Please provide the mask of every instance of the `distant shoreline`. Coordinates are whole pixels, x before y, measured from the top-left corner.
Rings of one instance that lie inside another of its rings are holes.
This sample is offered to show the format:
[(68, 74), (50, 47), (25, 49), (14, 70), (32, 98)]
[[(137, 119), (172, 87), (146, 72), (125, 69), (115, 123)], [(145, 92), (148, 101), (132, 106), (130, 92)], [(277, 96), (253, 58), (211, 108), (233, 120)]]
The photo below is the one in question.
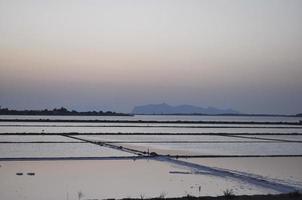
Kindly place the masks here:
[(8, 115), (15, 116), (27, 116), (25, 115), (32, 116), (123, 116), (127, 117), (140, 116), (194, 116), (207, 116), (212, 117), (210, 116), (216, 117), (214, 116), (220, 117), (218, 116), (225, 117), (276, 117), (291, 117), (302, 118), (302, 115), (299, 114), (295, 115), (275, 114), (200, 114), (196, 113), (188, 114), (143, 114), (121, 113), (118, 113), (109, 111), (101, 113), (100, 113), (93, 111), (81, 112), (73, 113), (75, 112), (65, 113), (45, 113), (38, 111), (34, 111), (24, 110), (8, 112), (4, 112), (0, 110), (0, 116)]
[(0, 112), (0, 116), (6, 116), (4, 115), (15, 116), (121, 116), (130, 117), (134, 116), (134, 115), (126, 113), (115, 113), (99, 114), (40, 114), (42, 113), (38, 114), (18, 114), (20, 113), (16, 114), (4, 114)]
[(238, 117), (236, 116), (245, 117), (302, 117), (302, 115), (300, 114), (293, 115), (279, 114), (226, 114), (211, 114), (193, 113), (188, 114), (182, 113), (176, 113), (172, 114), (132, 114), (135, 115), (152, 116), (223, 116)]
[(280, 121), (276, 122), (270, 121), (220, 121), (204, 120), (200, 121), (184, 120), (159, 120), (161, 121), (155, 120), (100, 120), (96, 119), (92, 120), (83, 119), (6, 119), (0, 118), (0, 122), (43, 122), (70, 123), (68, 122), (77, 123), (129, 123), (133, 124), (138, 123), (159, 124), (234, 124), (249, 125), (247, 124), (254, 125), (260, 124), (263, 125), (296, 125), (301, 126), (302, 124), (302, 120), (295, 122), (290, 122)]
[(18, 115), (22, 116), (26, 115), (33, 116), (133, 116), (137, 115), (148, 116), (218, 116), (241, 117), (302, 117), (302, 113), (289, 115), (290, 114), (257, 114), (235, 113), (224, 113), (216, 114), (196, 113), (144, 113), (124, 113), (109, 111), (85, 111), (79, 112), (81, 111), (71, 110), (71, 111), (63, 107), (59, 108), (55, 108), (52, 110), (45, 109), (39, 110), (27, 110), (29, 109), (21, 110), (14, 110), (6, 108), (1, 108), (1, 105), (0, 108), (0, 115), (12, 115), (16, 116)]
[(105, 111), (107, 112), (99, 111), (86, 111), (82, 112), (76, 111), (74, 110), (70, 111), (63, 107), (56, 109), (58, 108), (56, 108), (52, 110), (45, 109), (43, 110), (11, 110), (7, 108), (1, 108), (0, 106), (0, 115), (18, 115), (22, 116), (26, 115), (33, 116), (133, 116), (132, 114), (126, 113), (119, 113), (111, 111)]

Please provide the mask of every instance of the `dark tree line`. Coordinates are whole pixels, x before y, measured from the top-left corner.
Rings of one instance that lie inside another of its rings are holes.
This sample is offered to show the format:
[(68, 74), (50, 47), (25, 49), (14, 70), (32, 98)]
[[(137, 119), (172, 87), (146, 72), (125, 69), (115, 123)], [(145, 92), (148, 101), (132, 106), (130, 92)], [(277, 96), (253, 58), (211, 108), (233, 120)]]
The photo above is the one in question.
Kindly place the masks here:
[(102, 112), (104, 111), (89, 111), (79, 112), (75, 110), (73, 110), (69, 111), (69, 110), (63, 107), (59, 108), (55, 108), (52, 110), (45, 109), (43, 110), (13, 110), (6, 108), (1, 108), (0, 106), (0, 115), (58, 115), (69, 116), (73, 115), (86, 116), (130, 116), (130, 114), (123, 113), (119, 113), (110, 111)]

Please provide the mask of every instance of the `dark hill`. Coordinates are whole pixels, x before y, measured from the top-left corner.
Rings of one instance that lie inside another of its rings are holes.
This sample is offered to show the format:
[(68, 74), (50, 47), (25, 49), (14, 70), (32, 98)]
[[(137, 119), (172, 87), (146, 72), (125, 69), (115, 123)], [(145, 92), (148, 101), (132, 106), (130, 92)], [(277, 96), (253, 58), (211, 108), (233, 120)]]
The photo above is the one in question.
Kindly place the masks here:
[(161, 103), (163, 104), (152, 104), (139, 106), (135, 106), (132, 112), (134, 114), (188, 114), (186, 115), (193, 114), (215, 115), (226, 114), (240, 114), (239, 112), (232, 109), (221, 109), (213, 107), (210, 107), (206, 108), (190, 105), (184, 105), (172, 106), (165, 103)]

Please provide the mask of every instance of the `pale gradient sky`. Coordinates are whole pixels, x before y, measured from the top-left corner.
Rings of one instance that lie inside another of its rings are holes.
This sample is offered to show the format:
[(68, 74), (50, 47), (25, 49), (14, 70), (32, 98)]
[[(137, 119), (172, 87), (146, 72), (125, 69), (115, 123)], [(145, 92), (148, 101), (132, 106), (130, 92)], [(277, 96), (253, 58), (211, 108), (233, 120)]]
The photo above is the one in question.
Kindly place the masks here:
[(302, 111), (302, 0), (145, 0), (110, 0), (106, 1), (96, 0), (69, 1), (65, 0), (52, 1), (30, 0), (0, 0), (0, 106), (19, 109), (30, 108), (38, 109), (65, 106), (70, 109), (85, 110), (110, 110), (128, 112), (136, 105), (165, 102), (173, 105), (182, 104), (191, 104), (205, 107), (212, 106), (223, 108), (231, 108), (248, 113), (273, 113), (294, 114)]

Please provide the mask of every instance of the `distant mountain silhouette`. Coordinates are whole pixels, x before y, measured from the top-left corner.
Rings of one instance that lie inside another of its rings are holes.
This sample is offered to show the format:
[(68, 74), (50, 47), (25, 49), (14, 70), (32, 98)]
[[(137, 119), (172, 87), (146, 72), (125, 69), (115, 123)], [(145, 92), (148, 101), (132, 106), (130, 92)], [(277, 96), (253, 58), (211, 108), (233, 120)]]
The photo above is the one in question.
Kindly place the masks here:
[(201, 114), (208, 115), (231, 114), (241, 114), (237, 111), (232, 109), (220, 109), (213, 107), (204, 108), (196, 106), (190, 105), (184, 105), (172, 106), (165, 103), (161, 103), (163, 104), (152, 104), (139, 106), (135, 106), (132, 112), (132, 114), (177, 114), (182, 115), (180, 114), (188, 115), (192, 114), (193, 115)]

